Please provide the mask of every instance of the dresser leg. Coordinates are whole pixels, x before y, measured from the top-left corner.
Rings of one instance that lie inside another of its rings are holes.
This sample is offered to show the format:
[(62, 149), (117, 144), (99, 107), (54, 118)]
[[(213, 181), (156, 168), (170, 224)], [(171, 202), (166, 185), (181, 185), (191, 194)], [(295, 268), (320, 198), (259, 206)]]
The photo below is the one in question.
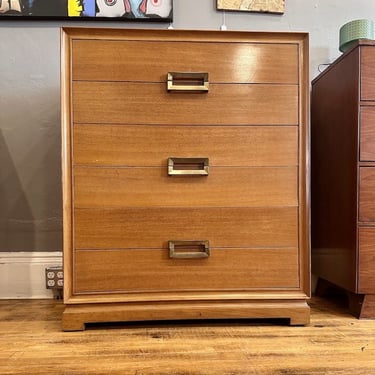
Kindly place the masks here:
[(62, 321), (62, 330), (65, 331), (81, 331), (85, 330), (85, 323), (83, 319), (80, 314), (78, 314), (74, 313), (74, 309), (72, 310), (68, 305), (63, 312)]
[(363, 304), (364, 299), (364, 295), (362, 294), (357, 294), (350, 292), (347, 293), (348, 297), (349, 305), (349, 310), (352, 315), (358, 318), (360, 318)]
[(359, 294), (345, 290), (323, 279), (319, 278), (317, 284), (315, 295), (328, 298), (331, 297), (344, 297), (347, 299), (348, 305), (349, 310), (352, 315), (359, 319), (375, 319), (375, 294)]
[(356, 316), (359, 319), (375, 319), (375, 294), (357, 294), (348, 292), (349, 304), (349, 309), (352, 315)]
[(290, 313), (290, 325), (293, 326), (301, 326), (308, 325), (310, 322), (310, 308), (306, 302), (304, 307), (302, 304), (301, 306), (298, 310), (294, 310), (294, 312)]

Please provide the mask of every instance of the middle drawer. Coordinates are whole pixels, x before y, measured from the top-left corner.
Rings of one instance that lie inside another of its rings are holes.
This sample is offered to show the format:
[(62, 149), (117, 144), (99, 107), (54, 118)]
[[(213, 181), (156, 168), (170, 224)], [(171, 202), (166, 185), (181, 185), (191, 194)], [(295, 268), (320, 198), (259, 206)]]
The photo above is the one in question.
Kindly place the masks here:
[(375, 161), (375, 130), (374, 126), (375, 120), (375, 107), (371, 106), (361, 106), (360, 109), (360, 161)]
[(166, 125), (162, 126), (93, 124), (75, 124), (72, 132), (73, 146), (73, 164), (96, 166), (132, 166), (155, 167), (166, 166), (168, 157), (209, 157), (211, 166), (298, 166), (298, 126), (290, 126), (180, 126)]
[(219, 207), (199, 208), (195, 207), (153, 208), (145, 208), (103, 209), (75, 209), (73, 219), (74, 227), (75, 249), (97, 249), (168, 248), (167, 242), (171, 240), (209, 240), (212, 247), (298, 247), (298, 207)]
[(167, 167), (136, 168), (132, 167), (123, 168), (83, 167), (76, 166), (74, 170), (74, 185), (75, 207), (90, 208), (115, 207), (179, 207), (200, 206), (204, 207), (227, 206), (235, 207), (248, 206), (296, 206), (298, 201), (297, 176), (297, 167), (210, 167), (208, 176), (168, 176)]

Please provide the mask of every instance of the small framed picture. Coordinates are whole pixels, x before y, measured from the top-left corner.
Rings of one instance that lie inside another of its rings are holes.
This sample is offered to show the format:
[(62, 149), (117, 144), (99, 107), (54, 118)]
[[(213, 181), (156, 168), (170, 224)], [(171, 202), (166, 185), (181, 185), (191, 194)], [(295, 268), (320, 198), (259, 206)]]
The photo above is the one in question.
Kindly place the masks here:
[(280, 14), (284, 13), (285, 9), (285, 0), (217, 0), (217, 9), (220, 10), (243, 11), (248, 12), (252, 12), (275, 13)]

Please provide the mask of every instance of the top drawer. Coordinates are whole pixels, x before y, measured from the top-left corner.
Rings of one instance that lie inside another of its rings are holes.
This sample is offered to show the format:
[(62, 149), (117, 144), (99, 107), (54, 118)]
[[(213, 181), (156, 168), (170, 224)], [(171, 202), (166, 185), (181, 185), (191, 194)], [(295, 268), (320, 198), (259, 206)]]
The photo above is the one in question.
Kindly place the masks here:
[(109, 81), (165, 82), (168, 72), (208, 72), (210, 82), (219, 83), (275, 83), (298, 84), (298, 44), (286, 43), (213, 42), (169, 41), (111, 40), (72, 40), (72, 80)]
[(159, 83), (119, 82), (97, 82), (77, 81), (72, 83), (72, 91), (73, 123), (78, 124), (100, 124), (157, 125), (240, 125), (299, 125), (299, 94), (297, 85), (261, 84), (211, 84), (208, 93), (182, 92), (168, 92), (166, 84)]
[(361, 100), (375, 100), (375, 48), (372, 46), (362, 46), (361, 49)]

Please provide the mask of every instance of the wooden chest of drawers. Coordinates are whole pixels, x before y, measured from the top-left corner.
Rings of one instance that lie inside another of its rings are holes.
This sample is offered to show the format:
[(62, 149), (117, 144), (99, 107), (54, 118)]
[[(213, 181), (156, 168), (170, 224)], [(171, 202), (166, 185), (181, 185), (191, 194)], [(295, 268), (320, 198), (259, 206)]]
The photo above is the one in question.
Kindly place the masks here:
[(308, 216), (308, 156), (307, 86), (308, 44), (306, 34), (159, 30), (126, 30), (65, 28), (62, 32), (62, 73), (63, 151), (65, 311), (63, 317), (63, 330), (80, 330), (89, 322), (174, 319), (235, 318), (290, 318), (291, 324), (306, 324), (309, 320), (309, 308), (306, 302), (310, 292)]
[(354, 315), (364, 318), (375, 318), (375, 43), (371, 41), (361, 41), (343, 55), (313, 81), (312, 90), (312, 229), (313, 273), (320, 277), (317, 292), (322, 293), (330, 283), (345, 290), (349, 296), (351, 310)]

